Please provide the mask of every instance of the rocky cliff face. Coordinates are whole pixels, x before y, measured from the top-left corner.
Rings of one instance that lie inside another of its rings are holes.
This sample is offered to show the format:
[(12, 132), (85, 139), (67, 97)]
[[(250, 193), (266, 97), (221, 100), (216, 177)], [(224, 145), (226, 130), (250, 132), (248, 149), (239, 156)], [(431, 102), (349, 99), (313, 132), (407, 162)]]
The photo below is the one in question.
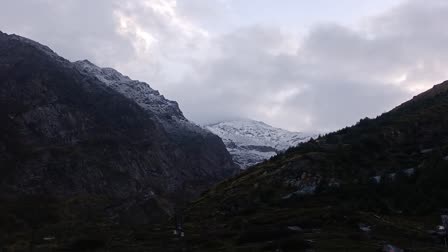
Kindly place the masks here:
[(160, 205), (166, 205), (168, 210), (173, 204), (198, 193), (215, 182), (234, 174), (237, 169), (221, 140), (216, 136), (199, 129), (185, 118), (175, 102), (167, 100), (146, 84), (131, 80), (112, 69), (101, 69), (86, 61), (72, 63), (60, 57), (47, 47), (19, 36), (0, 33), (0, 184), (3, 196), (20, 194), (65, 197), (76, 195), (99, 195), (125, 200), (138, 198), (146, 200), (153, 199)]

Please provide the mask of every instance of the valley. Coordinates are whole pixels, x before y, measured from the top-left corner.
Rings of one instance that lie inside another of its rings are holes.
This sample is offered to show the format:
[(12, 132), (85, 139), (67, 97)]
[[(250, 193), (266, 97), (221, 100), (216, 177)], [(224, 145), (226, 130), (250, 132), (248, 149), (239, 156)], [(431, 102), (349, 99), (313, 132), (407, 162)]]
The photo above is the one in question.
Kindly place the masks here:
[(0, 248), (4, 251), (312, 251), (382, 251), (395, 247), (408, 251), (446, 251), (443, 238), (446, 233), (439, 230), (442, 224), (441, 215), (448, 215), (448, 169), (448, 82), (444, 82), (375, 118), (364, 118), (354, 125), (320, 136), (312, 134), (290, 132), (253, 120), (226, 121), (201, 127), (186, 118), (175, 101), (170, 101), (146, 83), (134, 80), (111, 68), (101, 68), (87, 60), (71, 62), (61, 57), (46, 46), (20, 36), (0, 33), (0, 189)]

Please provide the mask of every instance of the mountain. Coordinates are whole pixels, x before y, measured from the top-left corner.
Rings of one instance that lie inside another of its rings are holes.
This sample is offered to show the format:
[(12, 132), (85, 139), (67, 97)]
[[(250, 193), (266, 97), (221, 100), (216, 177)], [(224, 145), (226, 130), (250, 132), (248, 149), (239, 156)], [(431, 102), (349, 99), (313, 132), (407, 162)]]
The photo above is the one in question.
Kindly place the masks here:
[(241, 249), (251, 251), (393, 251), (385, 249), (388, 244), (410, 251), (444, 251), (443, 232), (435, 227), (442, 224), (440, 216), (448, 214), (448, 82), (444, 82), (374, 119), (362, 118), (357, 124), (309, 141), (276, 156), (243, 172), (238, 176), (220, 183), (194, 202), (186, 212), (196, 236), (207, 234), (208, 239), (221, 241), (211, 244), (198, 239), (191, 242), (197, 246), (217, 250), (229, 251)]
[(186, 119), (179, 107), (178, 103), (167, 99), (156, 90), (152, 89), (149, 84), (135, 80), (123, 75), (114, 69), (110, 68), (101, 68), (86, 60), (74, 62), (75, 67), (82, 73), (97, 79), (106, 86), (111, 88), (122, 94), (126, 97), (136, 102), (141, 107), (152, 115), (155, 115), (167, 133), (175, 139), (180, 135), (186, 135), (183, 133), (196, 134), (202, 136), (213, 136), (212, 134)]
[(205, 125), (204, 127), (220, 137), (225, 144), (227, 149), (232, 156), (235, 163), (239, 165), (243, 169), (261, 162), (270, 158), (278, 153), (280, 153), (291, 147), (295, 147), (302, 142), (308, 141), (312, 136), (309, 134), (295, 132), (291, 132), (283, 129), (273, 127), (262, 122), (253, 120), (245, 119), (247, 120), (234, 120)]
[(110, 68), (101, 68), (86, 60), (74, 62), (75, 68), (90, 78), (94, 78), (98, 80), (106, 86), (109, 87), (135, 102), (160, 124), (169, 138), (183, 150), (176, 154), (183, 160), (182, 163), (188, 163), (197, 170), (197, 177), (202, 177), (201, 173), (205, 174), (210, 173), (215, 171), (222, 172), (221, 174), (214, 174), (215, 178), (223, 178), (236, 173), (235, 167), (229, 159), (231, 159), (228, 153), (223, 147), (222, 140), (217, 136), (186, 119), (179, 107), (178, 103), (167, 99), (156, 90), (152, 89), (149, 84), (135, 80), (123, 75), (114, 69)]
[[(110, 68), (100, 68), (87, 61), (73, 63), (59, 56), (49, 48), (34, 41), (16, 35), (0, 34), (0, 205), (25, 206), (30, 209), (37, 207), (36, 202), (46, 207), (55, 206), (53, 213), (63, 206), (76, 202), (77, 208), (69, 208), (74, 216), (87, 209), (104, 208), (94, 214), (107, 213), (112, 222), (143, 223), (171, 214), (176, 206), (181, 205), (213, 184), (234, 174), (238, 171), (220, 138), (188, 121), (183, 115), (176, 102), (166, 99), (146, 83), (135, 81)], [(13, 210), (0, 207), (0, 211), (5, 211), (15, 217), (25, 230), (28, 224), (25, 217), (19, 217)]]
[[(237, 171), (222, 141), (211, 133), (205, 132), (186, 120), (175, 103), (167, 100), (146, 84), (132, 80), (111, 69), (98, 67), (86, 61), (72, 63), (60, 57), (47, 47), (19, 36), (0, 33), (0, 242), (2, 250), (11, 251), (354, 251), (399, 251), (396, 247), (409, 251), (430, 252), (447, 251), (444, 244), (446, 232), (441, 227), (441, 215), (448, 215), (448, 82), (441, 83), (375, 119), (363, 118), (355, 125), (305, 142), (231, 177)], [(185, 237), (173, 235), (173, 229), (181, 224)], [(182, 203), (196, 196), (205, 188), (210, 188), (188, 205)], [(218, 180), (224, 180), (211, 188)]]

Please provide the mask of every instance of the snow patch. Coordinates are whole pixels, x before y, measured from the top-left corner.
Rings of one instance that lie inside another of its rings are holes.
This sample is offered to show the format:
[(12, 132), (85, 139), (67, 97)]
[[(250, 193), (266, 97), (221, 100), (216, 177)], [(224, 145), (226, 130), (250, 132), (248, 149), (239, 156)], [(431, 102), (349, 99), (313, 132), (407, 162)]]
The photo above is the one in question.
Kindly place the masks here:
[(282, 152), (291, 147), (297, 146), (299, 143), (307, 141), (316, 135), (297, 132), (292, 132), (282, 129), (273, 127), (262, 122), (247, 119), (243, 120), (237, 120), (227, 121), (206, 125), (203, 127), (222, 138), (229, 152), (233, 157), (234, 161), (243, 169), (261, 162), (272, 157), (278, 153)]

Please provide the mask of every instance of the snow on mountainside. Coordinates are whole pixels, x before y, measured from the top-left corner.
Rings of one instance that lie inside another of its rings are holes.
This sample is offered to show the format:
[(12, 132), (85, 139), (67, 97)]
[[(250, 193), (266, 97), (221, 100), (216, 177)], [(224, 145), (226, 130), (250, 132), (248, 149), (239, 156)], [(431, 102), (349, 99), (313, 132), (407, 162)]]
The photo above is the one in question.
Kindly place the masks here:
[(310, 136), (305, 134), (293, 132), (273, 127), (261, 122), (250, 120), (246, 120), (230, 121), (209, 125), (203, 128), (191, 122), (185, 118), (177, 103), (167, 99), (156, 90), (152, 89), (149, 84), (135, 80), (123, 75), (114, 69), (110, 68), (101, 68), (86, 60), (74, 62), (76, 68), (82, 73), (95, 78), (99, 80), (107, 86), (115, 90), (134, 101), (144, 109), (151, 112), (156, 116), (158, 120), (164, 128), (175, 141), (183, 142), (188, 141), (195, 141), (195, 135), (200, 135), (203, 137), (214, 137), (213, 133), (222, 138), (235, 163), (244, 168), (258, 163), (273, 156), (282, 151), (301, 142), (308, 140)]
[(143, 108), (154, 113), (167, 131), (172, 134), (180, 133), (186, 130), (192, 132), (203, 134), (209, 134), (209, 133), (197, 125), (186, 119), (179, 107), (177, 102), (173, 101), (167, 99), (156, 90), (152, 89), (149, 84), (135, 80), (123, 75), (113, 68), (102, 68), (95, 65), (87, 60), (74, 62), (77, 69), (83, 73), (88, 74), (95, 77), (106, 85), (110, 87), (129, 98), (133, 100)]
[(313, 135), (295, 132), (291, 132), (283, 129), (273, 127), (262, 122), (246, 119), (248, 120), (236, 120), (220, 122), (215, 124), (211, 124), (204, 126), (207, 129), (222, 138), (228, 150), (237, 164), (243, 169), (256, 164), (275, 155), (280, 152), (297, 145), (302, 142), (309, 140)]
[(207, 125), (204, 129), (186, 119), (176, 102), (167, 99), (156, 90), (152, 89), (149, 84), (135, 80), (123, 75), (114, 69), (110, 68), (101, 68), (86, 60), (74, 62), (76, 68), (82, 73), (95, 78), (99, 80), (107, 86), (115, 90), (134, 101), (144, 109), (151, 112), (156, 116), (158, 120), (164, 128), (175, 141), (183, 142), (188, 141), (194, 141), (195, 135), (201, 135), (204, 137), (212, 137), (213, 133), (222, 138), (235, 163), (244, 168), (253, 165), (271, 157), (284, 150), (301, 142), (308, 140), (310, 136), (305, 134), (288, 131), (270, 126), (262, 122), (247, 120), (230, 121)]

